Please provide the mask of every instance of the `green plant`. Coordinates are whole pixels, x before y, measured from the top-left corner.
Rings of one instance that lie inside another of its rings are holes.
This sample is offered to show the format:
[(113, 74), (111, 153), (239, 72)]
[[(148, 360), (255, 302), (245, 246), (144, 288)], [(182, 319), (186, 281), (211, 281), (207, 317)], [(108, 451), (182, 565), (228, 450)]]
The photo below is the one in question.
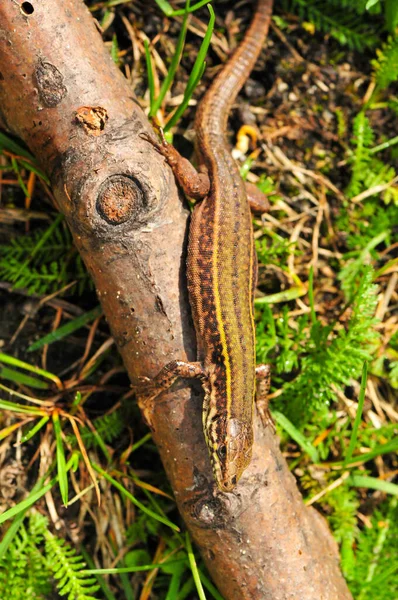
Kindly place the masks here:
[(46, 523), (46, 519), (37, 513), (32, 513), (27, 525), (22, 524), (5, 554), (0, 557), (0, 597), (9, 600), (41, 600), (47, 597), (52, 587), (50, 581), (51, 573), (41, 549), (44, 541), (43, 530), (43, 523)]
[[(317, 319), (313, 310), (310, 324), (306, 314), (297, 321), (298, 326), (291, 330), (286, 312), (270, 327), (269, 315), (262, 321), (264, 328), (259, 327), (258, 343), (260, 361), (267, 362), (277, 348), (277, 356), (275, 360), (276, 372), (281, 375), (299, 371), (296, 376), (283, 384), (283, 392), (279, 401), (283, 407), (283, 411), (294, 423), (307, 421), (316, 410), (318, 414), (326, 411), (335, 398), (335, 389), (341, 389), (360, 374), (364, 360), (371, 360), (375, 351), (378, 335), (374, 328), (374, 314), (377, 301), (376, 287), (373, 283), (373, 269), (368, 266), (359, 281), (350, 307), (351, 315), (345, 326), (335, 323), (324, 325)], [(271, 340), (266, 346), (263, 342), (264, 338)]]
[(398, 535), (398, 503), (397, 498), (392, 498), (377, 509), (371, 519), (371, 525), (364, 527), (357, 537), (357, 548), (355, 555), (354, 564), (350, 574), (350, 584), (351, 590), (356, 600), (389, 600), (398, 596), (398, 566), (396, 560), (396, 542)]
[(328, 494), (326, 498), (327, 503), (332, 510), (332, 513), (328, 520), (332, 529), (334, 536), (340, 547), (341, 563), (343, 572), (346, 577), (350, 577), (354, 567), (354, 543), (358, 535), (359, 531), (357, 520), (357, 514), (360, 504), (355, 490), (349, 488), (347, 484), (343, 484)]
[(371, 48), (377, 45), (382, 28), (382, 24), (377, 25), (374, 21), (358, 18), (358, 15), (363, 15), (365, 11), (365, 0), (359, 0), (359, 2), (353, 2), (349, 0), (284, 0), (283, 5), (286, 10), (297, 13), (302, 20), (311, 22), (321, 32), (329, 34), (340, 43), (356, 50), (362, 50), (366, 48)]
[(47, 529), (44, 532), (46, 559), (48, 568), (52, 573), (55, 580), (58, 592), (62, 596), (68, 596), (68, 600), (96, 600), (92, 594), (98, 590), (99, 586), (96, 582), (96, 578), (85, 575), (82, 570), (85, 566), (83, 559), (77, 553), (64, 539), (58, 538)]
[(206, 66), (205, 59), (210, 42), (215, 22), (215, 15), (213, 9), (209, 0), (195, 4), (196, 5), (190, 8), (190, 0), (186, 0), (185, 9), (180, 11), (173, 11), (168, 3), (161, 0), (157, 0), (157, 3), (166, 15), (172, 15), (183, 14), (183, 20), (175, 51), (172, 57), (169, 69), (160, 89), (159, 94), (155, 98), (154, 76), (149, 44), (145, 43), (145, 50), (149, 89), (150, 95), (150, 108), (149, 117), (155, 118), (164, 101), (167, 93), (171, 87), (181, 59), (184, 47), (187, 28), (187, 22), (189, 14), (206, 3), (210, 14), (210, 18), (204, 38), (197, 55), (184, 92), (183, 100), (176, 110), (171, 113), (167, 118), (164, 128), (165, 133), (171, 129), (177, 122), (184, 112), (195, 90), (203, 75)]
[(390, 84), (398, 79), (398, 36), (389, 36), (388, 40), (382, 46), (382, 48), (376, 51), (377, 59), (373, 60), (372, 63), (374, 71), (374, 78), (378, 89), (382, 90), (387, 88)]
[(391, 166), (376, 158), (373, 146), (374, 142), (374, 132), (364, 110), (362, 110), (356, 116), (353, 122), (353, 137), (351, 141), (353, 149), (350, 153), (349, 161), (352, 169), (351, 179), (346, 189), (346, 193), (349, 198), (353, 198), (364, 192), (364, 198), (368, 198), (378, 194), (383, 193), (383, 199), (386, 204), (392, 203), (398, 206), (398, 186), (394, 185), (396, 177), (396, 170)]
[(0, 559), (0, 596), (9, 600), (44, 600), (49, 597), (55, 586), (62, 597), (68, 595), (68, 600), (97, 600), (91, 595), (99, 589), (96, 579), (81, 572), (85, 565), (83, 560), (69, 544), (62, 538), (57, 538), (48, 528), (47, 518), (34, 511), (29, 514), (28, 524), (22, 523), (4, 555)]
[(0, 246), (0, 278), (12, 284), (14, 288), (26, 288), (32, 294), (49, 294), (62, 288), (72, 281), (77, 281), (77, 289), (79, 293), (92, 285), (79, 255), (73, 245), (71, 234), (63, 221), (63, 217), (59, 215), (46, 230), (37, 230), (30, 235), (20, 235), (12, 240), (10, 244)]

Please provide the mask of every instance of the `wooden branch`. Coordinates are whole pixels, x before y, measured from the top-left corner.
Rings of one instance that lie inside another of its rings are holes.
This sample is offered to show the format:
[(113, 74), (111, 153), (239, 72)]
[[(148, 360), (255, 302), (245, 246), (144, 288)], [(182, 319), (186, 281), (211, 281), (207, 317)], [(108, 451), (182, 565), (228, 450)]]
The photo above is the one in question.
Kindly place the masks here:
[[(142, 376), (154, 376), (171, 358), (195, 360), (195, 344), (185, 282), (185, 252), (188, 211), (179, 197), (171, 170), (139, 133), (151, 129), (125, 79), (112, 62), (90, 14), (80, 0), (33, 0), (26, 2), (6, 0), (0, 3), (0, 118), (5, 128), (23, 138), (49, 175), (59, 208), (65, 214), (76, 244), (94, 280), (100, 301), (133, 384)], [(203, 556), (213, 579), (226, 599), (342, 600), (351, 598), (339, 569), (337, 548), (322, 518), (313, 510), (305, 507), (271, 429), (256, 423), (253, 460), (233, 494), (221, 494), (215, 487), (201, 426), (201, 387), (181, 382), (159, 400), (152, 416), (153, 434), (183, 518)]]

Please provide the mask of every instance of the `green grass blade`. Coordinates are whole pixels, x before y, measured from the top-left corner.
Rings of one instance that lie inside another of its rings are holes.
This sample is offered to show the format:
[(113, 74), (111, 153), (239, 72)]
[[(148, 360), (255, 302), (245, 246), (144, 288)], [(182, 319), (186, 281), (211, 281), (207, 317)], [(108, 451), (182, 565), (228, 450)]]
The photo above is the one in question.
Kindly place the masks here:
[[(169, 88), (174, 80), (175, 74), (180, 63), (182, 53), (185, 41), (187, 26), (188, 12), (185, 12), (175, 50), (167, 75), (162, 83), (158, 98), (152, 103), (151, 101), (151, 108), (149, 113), (149, 117), (154, 117), (159, 109)], [(186, 9), (189, 8), (189, 4), (190, 0), (187, 0), (186, 5)]]
[(4, 400), (0, 400), (0, 409), (35, 416), (45, 415), (45, 411), (42, 409), (34, 407), (28, 407), (24, 405)]
[(171, 129), (178, 121), (179, 119), (185, 111), (191, 98), (193, 92), (196, 86), (199, 82), (202, 76), (206, 66), (206, 63), (204, 63), (197, 79), (194, 83), (190, 91), (187, 86), (184, 94), (183, 101), (170, 119), (166, 124), (164, 128), (165, 133)]
[[(158, 6), (166, 16), (170, 17), (171, 16), (179, 16), (185, 14), (185, 9), (174, 10), (170, 4), (165, 0), (154, 0)], [(206, 4), (210, 4), (211, 0), (201, 0), (187, 10), (187, 12), (191, 13), (197, 10)]]
[(53, 487), (56, 482), (55, 478), (52, 480), (37, 491), (28, 495), (26, 498), (15, 506), (1, 514), (0, 517), (0, 524), (9, 519), (17, 515), (22, 511), (25, 511), (44, 495)]
[(131, 452), (133, 452), (143, 445), (152, 438), (152, 434), (150, 433), (149, 433), (145, 435), (132, 446)]
[[(188, 9), (188, 13), (192, 13), (199, 9), (200, 8), (205, 5), (210, 5), (211, 0), (201, 0)], [(177, 9), (179, 10), (174, 10), (171, 16), (179, 16), (183, 14), (184, 14), (184, 9)]]
[(0, 132), (0, 150), (6, 150), (18, 156), (22, 156), (30, 160), (34, 160), (33, 156), (28, 150), (24, 148), (15, 141), (3, 133)]
[[(130, 579), (127, 574), (122, 571), (119, 572), (119, 577), (122, 585), (123, 591), (123, 600), (136, 600), (132, 586), (130, 582)], [(119, 564), (123, 566), (119, 568), (121, 569), (125, 568), (124, 567), (124, 562), (122, 558), (119, 562)]]
[(314, 296), (313, 277), (314, 275), (313, 270), (313, 266), (311, 266), (310, 269), (309, 273), (308, 292), (310, 307), (311, 315), (311, 321), (314, 325), (315, 324), (317, 320), (316, 316), (314, 300)]
[(65, 507), (68, 503), (68, 478), (66, 468), (66, 464), (64, 448), (62, 437), (61, 425), (58, 412), (54, 411), (52, 417), (53, 423), (56, 442), (56, 449), (57, 467), (61, 497)]
[(293, 287), (278, 293), (268, 295), (260, 298), (256, 298), (254, 302), (257, 307), (264, 304), (278, 303), (285, 302), (307, 295), (307, 289), (303, 286), (296, 286), (298, 287)]
[(49, 416), (45, 415), (47, 416), (44, 416), (32, 427), (29, 430), (25, 435), (23, 435), (20, 441), (19, 445), (28, 441), (49, 421)]
[(171, 5), (165, 0), (155, 0), (156, 3), (160, 9), (165, 15), (166, 16), (172, 16), (173, 12), (173, 9)]
[(295, 440), (300, 447), (309, 455), (314, 463), (319, 462), (319, 455), (317, 450), (291, 422), (281, 413), (277, 411), (272, 411), (272, 416), (277, 423), (289, 434), (291, 438)]
[(74, 319), (38, 340), (29, 346), (27, 350), (29, 353), (40, 349), (44, 346), (63, 339), (72, 333), (83, 327), (88, 323), (94, 320), (102, 314), (102, 308), (98, 306), (93, 309)]
[[(0, 562), (3, 557), (15, 536), (25, 517), (26, 512), (30, 506), (28, 506), (19, 512), (7, 530), (0, 543)], [(45, 477), (41, 477), (35, 484), (31, 490), (31, 494), (37, 493), (41, 488), (44, 482)]]
[(212, 595), (215, 600), (224, 600), (223, 598), (211, 581), (205, 576), (201, 570), (199, 570), (200, 575), (202, 583), (206, 588)]
[(192, 577), (190, 577), (182, 586), (178, 593), (176, 597), (176, 600), (186, 600), (186, 598), (191, 598), (195, 588), (195, 585)]
[(207, 6), (210, 14), (210, 18), (207, 27), (205, 35), (202, 42), (187, 84), (187, 89), (191, 95), (198, 81), (198, 79), (203, 73), (203, 68), (213, 32), (215, 20), (215, 14), (212, 6), (209, 3)]
[(18, 385), (20, 384), (28, 386), (37, 389), (49, 389), (49, 384), (38, 379), (24, 374), (11, 368), (5, 367), (0, 366), (0, 377), (5, 380), (12, 381)]
[(0, 562), (12, 542), (22, 523), (25, 517), (26, 512), (27, 508), (25, 510), (19, 513), (7, 530), (0, 542)]
[[(0, 524), (26, 510), (31, 506), (39, 499), (44, 495), (56, 484), (58, 480), (58, 474), (47, 484), (43, 486), (43, 480), (41, 480), (39, 490), (35, 486), (29, 495), (22, 501), (15, 506), (6, 511), (0, 515)], [(66, 465), (66, 471), (70, 470), (75, 465), (76, 459), (76, 455), (73, 455)]]
[(378, 490), (383, 492), (387, 494), (398, 496), (398, 485), (393, 483), (388, 482), (374, 477), (368, 476), (364, 476), (352, 474), (347, 479), (347, 483), (353, 487), (357, 487)]
[(98, 465), (92, 462), (92, 467), (115, 487), (127, 498), (136, 506), (145, 513), (149, 516), (162, 523), (168, 526), (175, 531), (180, 531), (179, 527), (164, 517), (155, 513), (149, 509), (138, 500), (121, 484), (117, 480), (112, 477)]
[(200, 576), (193, 551), (191, 542), (188, 531), (186, 533), (186, 546), (188, 558), (193, 577), (195, 583), (199, 598), (199, 600), (206, 600), (206, 596), (203, 588)]
[(395, 136), (389, 140), (372, 148), (368, 150), (369, 154), (374, 154), (378, 152), (382, 151), (397, 144), (398, 144), (398, 136)]
[(358, 405), (352, 432), (348, 449), (346, 454), (345, 461), (346, 466), (351, 459), (356, 446), (357, 439), (359, 426), (361, 422), (362, 413), (364, 404), (367, 380), (367, 376), (368, 366), (366, 360), (363, 365), (361, 384), (358, 401)]
[[(101, 588), (103, 593), (106, 600), (116, 600), (116, 598), (108, 586), (105, 580), (101, 575), (97, 573), (93, 573), (96, 577), (97, 581)], [(95, 565), (90, 555), (84, 547), (80, 547), (80, 551), (85, 561), (90, 568), (91, 569), (96, 570)], [(87, 571), (84, 572), (87, 574)], [(82, 573), (82, 571), (79, 572)]]
[(55, 375), (45, 370), (8, 355), (0, 352), (0, 363), (3, 363), (29, 371), (35, 373), (53, 381), (58, 387), (62, 387), (59, 378)]
[(33, 162), (29, 162), (22, 159), (19, 159), (19, 164), (24, 168), (34, 173), (48, 185), (50, 185), (50, 181), (46, 174)]
[(380, 445), (375, 448), (369, 452), (362, 454), (357, 455), (352, 457), (349, 461), (339, 461), (328, 463), (326, 463), (328, 467), (333, 468), (344, 468), (357, 465), (355, 464), (365, 463), (373, 459), (378, 456), (385, 454), (394, 453), (398, 451), (398, 437), (385, 444)]
[(203, 74), (206, 66), (205, 59), (210, 43), (215, 21), (215, 15), (211, 4), (207, 4), (210, 13), (210, 17), (206, 32), (198, 53), (187, 84), (184, 94), (183, 102), (182, 103), (172, 117), (167, 123), (164, 129), (166, 131), (173, 127), (185, 110), (193, 93)]
[(17, 177), (18, 182), (25, 196), (29, 197), (29, 193), (21, 176), (16, 158), (12, 158), (11, 161), (12, 167)]
[(114, 63), (118, 66), (119, 64), (119, 55), (118, 57), (119, 51), (119, 47), (117, 38), (116, 34), (113, 34), (111, 46), (111, 57)]
[(146, 64), (147, 71), (148, 83), (150, 98), (150, 102), (151, 112), (154, 105), (155, 90), (154, 79), (154, 75), (152, 61), (150, 52), (149, 48), (149, 44), (147, 40), (145, 40), (144, 45)]
[(158, 568), (162, 568), (168, 565), (187, 561), (184, 557), (180, 559), (175, 559), (167, 561), (160, 563), (155, 563), (148, 565), (143, 565), (128, 567), (120, 567), (100, 569), (86, 569), (79, 572), (86, 575), (94, 575), (99, 574), (101, 575), (112, 574), (129, 573), (152, 570)]

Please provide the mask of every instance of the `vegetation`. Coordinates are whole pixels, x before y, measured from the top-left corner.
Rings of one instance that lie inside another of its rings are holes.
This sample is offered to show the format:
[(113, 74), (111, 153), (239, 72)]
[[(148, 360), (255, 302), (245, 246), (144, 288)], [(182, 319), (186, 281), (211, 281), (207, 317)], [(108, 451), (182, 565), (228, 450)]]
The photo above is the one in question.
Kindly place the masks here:
[[(393, 0), (287, 0), (276, 10), (271, 42), (263, 53), (261, 71), (255, 72), (243, 95), (256, 110), (263, 145), (251, 152), (234, 149), (242, 161), (242, 174), (269, 194), (272, 211), (255, 222), (259, 269), (259, 292), (256, 299), (258, 361), (273, 364), (272, 409), (277, 428), (306, 503), (314, 505), (327, 517), (341, 550), (341, 566), (356, 600), (388, 600), (398, 596), (398, 562), (396, 554), (398, 486), (392, 482), (397, 470), (397, 413), (393, 400), (398, 388), (398, 352), (396, 228), (398, 221), (397, 137), (390, 137), (398, 117), (398, 4)], [(0, 523), (5, 523), (0, 548), (0, 598), (49, 598), (56, 591), (71, 600), (160, 597), (169, 600), (200, 597), (220, 599), (191, 543), (179, 530), (176, 508), (150, 436), (142, 425), (119, 358), (111, 350), (112, 344), (91, 285), (64, 222), (47, 204), (51, 196), (46, 178), (22, 144), (2, 133), (0, 138), (3, 205), (0, 277), (4, 288), (12, 290), (14, 303), (31, 294), (33, 304), (22, 318), (14, 309), (1, 337), (7, 341), (0, 358), (0, 425), (1, 455)], [(189, 101), (200, 94), (209, 80), (205, 67), (220, 62), (210, 41), (213, 28), (225, 49), (228, 45), (227, 25), (200, 1), (185, 7), (202, 23), (203, 43), (190, 33), (188, 14), (161, 0), (138, 16), (137, 48), (141, 49), (141, 76), (137, 76), (137, 93), (147, 103), (149, 114), (170, 132), (183, 132), (194, 116)], [(129, 40), (118, 17), (131, 15), (129, 3), (103, 1), (92, 6), (115, 62), (121, 66), (131, 60)], [(152, 22), (162, 9), (169, 26), (154, 45)], [(249, 10), (236, 8), (235, 15), (247, 22)], [(156, 70), (162, 60), (164, 79), (160, 85)], [(177, 103), (172, 99), (180, 95), (181, 81), (188, 82)], [(264, 84), (264, 60), (271, 74)], [(1, 291), (7, 315), (6, 291)]]

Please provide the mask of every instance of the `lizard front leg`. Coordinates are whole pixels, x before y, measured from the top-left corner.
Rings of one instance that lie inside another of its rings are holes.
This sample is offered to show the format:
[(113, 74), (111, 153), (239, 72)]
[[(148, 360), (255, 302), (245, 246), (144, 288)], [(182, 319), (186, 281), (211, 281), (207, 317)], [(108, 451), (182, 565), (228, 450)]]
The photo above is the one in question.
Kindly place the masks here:
[(159, 395), (170, 387), (174, 383), (177, 378), (203, 378), (205, 375), (203, 367), (201, 363), (197, 362), (188, 363), (188, 362), (174, 360), (164, 366), (158, 374), (152, 379), (145, 378), (136, 388), (136, 392), (139, 406), (148, 425), (151, 427), (151, 415), (153, 411), (154, 400)]
[(271, 368), (269, 364), (262, 364), (256, 367), (256, 376), (257, 380), (256, 393), (256, 406), (263, 424), (265, 428), (270, 424), (275, 430), (274, 425), (269, 409), (269, 403), (268, 396), (270, 388), (271, 378)]
[(208, 195), (210, 188), (210, 181), (206, 168), (203, 164), (196, 170), (189, 160), (183, 157), (173, 145), (168, 143), (165, 139), (162, 129), (158, 129), (162, 140), (159, 141), (145, 133), (141, 134), (141, 137), (146, 140), (164, 157), (171, 168), (181, 188), (187, 197), (196, 200), (202, 200)]

